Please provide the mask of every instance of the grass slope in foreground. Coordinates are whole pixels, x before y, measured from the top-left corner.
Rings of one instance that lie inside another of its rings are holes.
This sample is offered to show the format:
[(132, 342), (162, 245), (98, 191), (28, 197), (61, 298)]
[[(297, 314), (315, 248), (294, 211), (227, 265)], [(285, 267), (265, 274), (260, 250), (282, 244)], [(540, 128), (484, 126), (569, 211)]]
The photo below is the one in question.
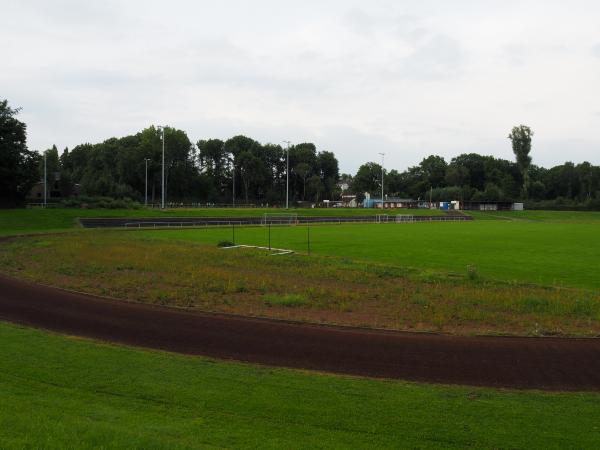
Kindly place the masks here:
[(0, 323), (0, 393), (0, 447), (4, 449), (23, 448), (204, 448), (213, 447), (244, 448), (554, 448), (597, 448), (600, 443), (600, 395), (595, 393), (541, 393), (435, 386), (314, 374), (297, 371), (259, 367), (93, 343)]
[[(271, 208), (220, 208), (170, 209), (165, 210), (144, 208), (125, 210), (97, 209), (86, 209), (35, 208), (31, 209), (24, 209), (0, 210), (0, 235), (10, 235), (69, 230), (78, 226), (77, 218), (124, 218), (197, 217), (262, 217), (265, 213), (276, 214), (284, 214), (288, 213), (285, 209)], [(306, 216), (374, 216), (380, 212), (374, 209), (350, 208), (317, 208), (313, 209), (290, 209), (289, 213)], [(422, 215), (442, 215), (443, 212), (435, 210), (415, 209), (405, 214)]]

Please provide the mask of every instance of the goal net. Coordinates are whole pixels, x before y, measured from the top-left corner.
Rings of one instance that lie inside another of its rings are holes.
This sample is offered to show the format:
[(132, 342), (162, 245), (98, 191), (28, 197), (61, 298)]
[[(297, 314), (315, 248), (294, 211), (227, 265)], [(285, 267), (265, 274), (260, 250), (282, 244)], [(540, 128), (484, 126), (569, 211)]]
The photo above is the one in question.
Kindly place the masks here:
[(414, 216), (410, 215), (397, 215), (396, 218), (396, 223), (414, 222), (415, 221)]
[(376, 222), (379, 223), (385, 223), (389, 222), (389, 215), (384, 214), (380, 214), (376, 216)]
[(271, 224), (278, 225), (296, 225), (298, 222), (298, 215), (293, 213), (264, 213), (262, 221), (263, 225)]

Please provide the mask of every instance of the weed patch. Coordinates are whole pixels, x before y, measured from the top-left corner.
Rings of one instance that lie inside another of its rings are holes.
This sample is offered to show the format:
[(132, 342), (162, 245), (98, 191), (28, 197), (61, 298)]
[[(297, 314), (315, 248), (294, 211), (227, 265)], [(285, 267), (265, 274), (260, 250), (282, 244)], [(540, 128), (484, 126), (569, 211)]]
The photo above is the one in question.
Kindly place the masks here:
[(304, 306), (308, 304), (308, 299), (302, 295), (296, 294), (285, 294), (281, 295), (275, 294), (268, 294), (263, 297), (266, 305), (271, 306), (296, 307)]
[(417, 269), (320, 255), (277, 258), (254, 251), (226, 252), (212, 245), (181, 240), (152, 238), (146, 233), (110, 231), (96, 234), (80, 233), (40, 238), (27, 238), (6, 242), (0, 248), (0, 270), (5, 273), (34, 281), (101, 295), (148, 303), (194, 308), (201, 310), (336, 324), (468, 334), (479, 333), (528, 334), (557, 333), (564, 335), (591, 336), (600, 335), (600, 298), (597, 291), (575, 288), (559, 288), (480, 279), (464, 275), (448, 277), (448, 273), (432, 269)]

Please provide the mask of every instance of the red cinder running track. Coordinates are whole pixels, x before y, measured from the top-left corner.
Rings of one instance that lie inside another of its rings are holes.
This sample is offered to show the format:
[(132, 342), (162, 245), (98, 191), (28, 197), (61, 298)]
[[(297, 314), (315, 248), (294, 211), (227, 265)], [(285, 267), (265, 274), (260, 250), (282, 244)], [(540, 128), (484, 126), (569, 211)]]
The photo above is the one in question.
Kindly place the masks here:
[(600, 339), (592, 339), (478, 337), (459, 337), (443, 335), (405, 333), (310, 325), (179, 310), (140, 304), (123, 302), (70, 292), (26, 282), (0, 275), (0, 319), (63, 333), (118, 343), (182, 353), (271, 365), (362, 376), (389, 378), (426, 382), (526, 389), (563, 390), (600, 390)]

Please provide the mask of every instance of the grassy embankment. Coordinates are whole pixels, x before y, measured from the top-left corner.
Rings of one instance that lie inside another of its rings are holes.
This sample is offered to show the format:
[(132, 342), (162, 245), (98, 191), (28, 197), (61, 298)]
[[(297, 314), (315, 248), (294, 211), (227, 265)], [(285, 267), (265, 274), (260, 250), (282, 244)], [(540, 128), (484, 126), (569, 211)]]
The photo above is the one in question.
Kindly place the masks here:
[[(228, 208), (169, 209), (163, 211), (159, 209), (139, 209), (121, 210), (99, 209), (76, 209), (34, 208), (30, 209), (0, 210), (0, 235), (13, 235), (30, 233), (49, 232), (69, 230), (78, 227), (77, 219), (97, 217), (110, 218), (114, 217), (141, 218), (177, 217), (261, 217), (266, 213), (287, 213), (285, 209), (269, 208)], [(322, 208), (320, 209), (290, 209), (289, 213), (297, 214), (301, 216), (371, 216), (379, 213), (374, 209), (350, 208)], [(409, 212), (414, 215), (442, 215), (442, 211), (414, 209)]]
[(202, 448), (213, 447), (244, 448), (518, 448), (596, 448), (600, 442), (600, 427), (597, 420), (600, 409), (600, 395), (588, 393), (575, 394), (543, 393), (425, 385), (324, 375), (224, 362), (107, 345), (53, 335), (0, 323), (0, 393), (0, 447), (6, 449), (29, 448)]
[[(476, 273), (439, 271), (402, 266), (402, 255), (410, 252), (411, 243), (418, 248), (418, 238), (404, 235), (396, 265), (372, 256), (362, 260), (316, 255), (271, 256), (266, 252), (249, 249), (220, 249), (215, 246), (218, 239), (230, 237), (231, 229), (208, 229), (191, 231), (139, 232), (114, 231), (56, 236), (32, 237), (6, 242), (0, 247), (0, 271), (38, 282), (96, 294), (149, 303), (197, 308), (203, 310), (318, 322), (405, 330), (436, 331), (464, 334), (502, 333), (528, 335), (554, 334), (591, 336), (600, 335), (600, 300), (594, 271), (574, 280), (588, 282), (588, 288), (558, 288), (494, 280), (491, 273), (482, 278)], [(390, 240), (402, 230), (406, 233), (425, 233), (423, 224), (409, 225), (348, 225), (310, 228), (316, 241), (315, 248), (321, 254), (320, 245), (334, 245), (329, 241), (336, 236), (352, 236), (351, 240), (364, 238), (361, 245), (373, 246), (368, 239), (381, 239), (380, 244), (386, 242), (384, 231), (390, 232)], [(441, 224), (438, 232), (463, 232), (468, 224)], [(239, 239), (248, 241), (254, 232), (266, 233), (264, 228), (241, 228)], [(304, 227), (276, 228), (272, 233), (305, 232)], [(521, 266), (515, 263), (513, 268), (522, 274), (531, 262), (523, 261)], [(514, 247), (513, 256), (532, 253), (526, 248)], [(207, 244), (185, 240), (200, 236)], [(577, 265), (577, 257), (564, 262)], [(325, 239), (320, 233), (335, 233)], [(383, 246), (379, 251), (386, 256)]]

